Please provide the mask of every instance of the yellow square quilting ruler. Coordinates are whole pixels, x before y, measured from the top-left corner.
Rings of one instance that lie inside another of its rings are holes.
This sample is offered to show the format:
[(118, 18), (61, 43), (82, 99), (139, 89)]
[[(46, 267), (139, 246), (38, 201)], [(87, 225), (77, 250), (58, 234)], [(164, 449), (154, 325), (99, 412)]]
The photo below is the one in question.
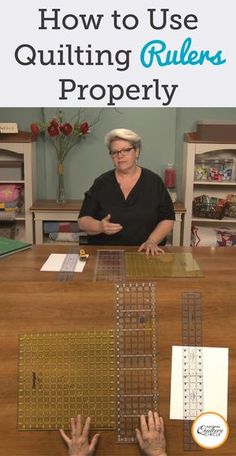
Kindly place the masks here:
[(150, 279), (166, 277), (202, 277), (203, 275), (198, 264), (192, 255), (192, 253), (167, 253), (154, 256), (148, 256), (144, 253), (130, 252), (125, 252), (125, 268), (126, 278), (130, 280), (137, 279)]
[(116, 425), (116, 414), (115, 391), (116, 384), (115, 373), (115, 344), (113, 331), (80, 331), (82, 332), (35, 333), (21, 335), (19, 341), (19, 372), (18, 395), (18, 430), (30, 430), (57, 429), (62, 427), (66, 429), (70, 428), (70, 418), (76, 416), (79, 412), (83, 417), (92, 416), (92, 427), (98, 429), (114, 429)]

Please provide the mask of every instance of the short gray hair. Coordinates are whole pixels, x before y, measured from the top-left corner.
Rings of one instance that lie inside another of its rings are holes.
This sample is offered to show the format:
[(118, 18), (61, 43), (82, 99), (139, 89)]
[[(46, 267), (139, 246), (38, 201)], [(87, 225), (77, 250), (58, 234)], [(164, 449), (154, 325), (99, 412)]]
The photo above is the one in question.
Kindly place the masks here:
[(110, 151), (111, 145), (113, 141), (121, 139), (121, 140), (125, 140), (131, 143), (134, 148), (137, 149), (137, 148), (141, 149), (141, 139), (139, 135), (131, 130), (120, 128), (121, 129), (116, 129), (112, 130), (108, 133), (106, 135), (104, 139), (105, 144)]

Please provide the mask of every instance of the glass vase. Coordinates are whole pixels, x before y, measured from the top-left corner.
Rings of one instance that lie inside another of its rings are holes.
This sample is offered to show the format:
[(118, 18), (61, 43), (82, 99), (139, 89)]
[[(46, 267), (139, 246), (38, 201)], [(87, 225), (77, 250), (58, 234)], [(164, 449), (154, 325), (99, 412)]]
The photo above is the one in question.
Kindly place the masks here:
[(63, 203), (65, 202), (65, 198), (64, 179), (64, 169), (63, 162), (60, 162), (60, 160), (57, 164), (58, 186), (57, 191), (57, 200), (56, 198), (57, 203)]

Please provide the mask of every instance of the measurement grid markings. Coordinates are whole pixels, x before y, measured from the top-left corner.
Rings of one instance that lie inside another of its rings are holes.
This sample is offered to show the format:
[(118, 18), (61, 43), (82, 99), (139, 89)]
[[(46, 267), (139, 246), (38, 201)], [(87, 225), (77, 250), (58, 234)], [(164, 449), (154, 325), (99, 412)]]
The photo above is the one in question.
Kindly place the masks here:
[(116, 340), (117, 360), (117, 374), (118, 440), (120, 442), (131, 442), (135, 441), (135, 429), (139, 424), (139, 418), (141, 414), (147, 414), (148, 410), (157, 408), (157, 382), (156, 359), (155, 320), (155, 309), (154, 288), (153, 284), (136, 284), (122, 284), (116, 285), (117, 336)]
[(61, 281), (72, 281), (73, 279), (76, 266), (79, 259), (79, 254), (72, 251), (66, 255), (61, 267), (61, 269), (58, 274), (58, 280)]
[(182, 355), (183, 377), (183, 421), (184, 450), (200, 450), (192, 438), (191, 433), (192, 420), (204, 410), (203, 385), (203, 363), (202, 340), (202, 322), (201, 299), (200, 293), (193, 292), (191, 293), (184, 293), (182, 297), (182, 331), (183, 351)]
[(115, 282), (123, 280), (125, 276), (124, 252), (123, 250), (108, 250), (98, 249), (97, 252), (96, 263), (95, 268), (94, 281), (111, 281)]

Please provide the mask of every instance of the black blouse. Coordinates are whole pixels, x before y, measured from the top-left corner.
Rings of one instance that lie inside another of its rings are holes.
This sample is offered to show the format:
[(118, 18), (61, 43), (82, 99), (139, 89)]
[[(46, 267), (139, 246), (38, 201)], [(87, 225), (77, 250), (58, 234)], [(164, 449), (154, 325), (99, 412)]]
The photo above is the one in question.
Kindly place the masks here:
[[(173, 204), (166, 188), (160, 176), (145, 168), (142, 168), (140, 177), (126, 199), (123, 194), (115, 175), (115, 170), (106, 172), (96, 179), (91, 187), (85, 194), (85, 198), (80, 212), (79, 217), (90, 216), (98, 220), (102, 219), (109, 214), (111, 214), (111, 222), (120, 224), (124, 227), (119, 233), (112, 235), (101, 234), (95, 235), (88, 235), (88, 243), (100, 245), (139, 245), (145, 241), (160, 221), (165, 220), (175, 220), (175, 214)], [(165, 244), (164, 240), (161, 244)]]

